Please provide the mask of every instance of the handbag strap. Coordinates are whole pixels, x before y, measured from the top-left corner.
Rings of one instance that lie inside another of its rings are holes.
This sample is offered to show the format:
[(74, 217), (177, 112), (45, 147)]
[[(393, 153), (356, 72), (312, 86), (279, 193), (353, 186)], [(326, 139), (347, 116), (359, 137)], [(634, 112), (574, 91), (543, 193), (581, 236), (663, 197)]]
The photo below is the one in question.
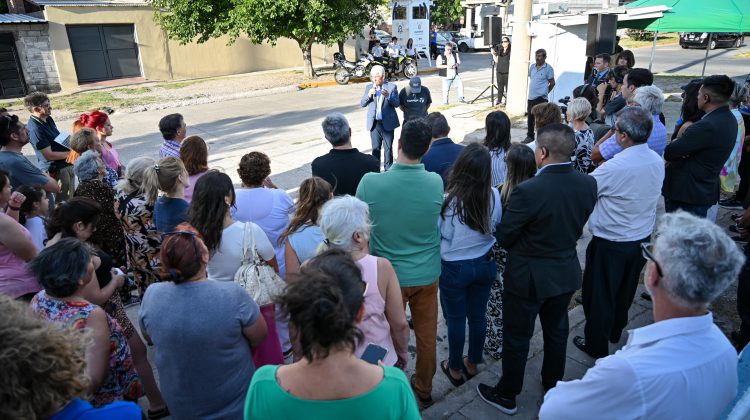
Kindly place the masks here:
[[(252, 262), (257, 264), (259, 259), (255, 245), (254, 229), (251, 226), (251, 222), (245, 222), (244, 226), (243, 241), (243, 253), (242, 264), (246, 265)], [(250, 246), (248, 246), (248, 236), (250, 236)]]

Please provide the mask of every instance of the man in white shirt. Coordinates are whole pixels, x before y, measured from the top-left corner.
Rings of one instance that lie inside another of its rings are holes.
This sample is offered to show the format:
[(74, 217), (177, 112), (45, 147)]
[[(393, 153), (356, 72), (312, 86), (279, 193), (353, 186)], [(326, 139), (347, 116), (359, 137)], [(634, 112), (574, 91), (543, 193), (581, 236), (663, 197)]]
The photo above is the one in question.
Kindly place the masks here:
[(460, 103), (465, 103), (464, 98), (464, 91), (462, 82), (458, 71), (461, 61), (455, 46), (452, 42), (446, 42), (444, 53), (436, 58), (436, 66), (439, 70), (439, 74), (442, 79), (443, 102), (444, 106), (448, 104), (449, 92), (452, 85), (455, 84), (458, 92), (458, 98)]
[(715, 324), (707, 306), (734, 282), (745, 258), (727, 234), (712, 222), (680, 211), (663, 215), (660, 221), (654, 244), (642, 244), (643, 256), (648, 259), (644, 284), (652, 295), (654, 324), (630, 331), (627, 344), (615, 354), (600, 360), (579, 380), (560, 382), (547, 393), (539, 414), (539, 419), (624, 419), (717, 419), (735, 397), (738, 384), (736, 351)]
[(389, 80), (391, 75), (397, 75), (399, 66), (398, 62), (399, 58), (402, 54), (402, 47), (398, 43), (398, 38), (394, 36), (391, 40), (391, 43), (387, 45), (386, 52), (388, 56), (388, 72), (389, 74), (387, 78)]
[(594, 358), (609, 356), (608, 342), (617, 343), (628, 320), (628, 312), (636, 291), (640, 274), (646, 261), (641, 254), (641, 244), (649, 241), (656, 219), (656, 209), (661, 193), (665, 170), (662, 158), (648, 147), (647, 141), (653, 128), (653, 119), (649, 112), (639, 107), (630, 107), (620, 113), (614, 128), (617, 143), (623, 150), (591, 174), (597, 181), (597, 203), (587, 225), (593, 237), (587, 248), (582, 290), (583, 307), (586, 318), (584, 337), (576, 336), (572, 341), (577, 347)]

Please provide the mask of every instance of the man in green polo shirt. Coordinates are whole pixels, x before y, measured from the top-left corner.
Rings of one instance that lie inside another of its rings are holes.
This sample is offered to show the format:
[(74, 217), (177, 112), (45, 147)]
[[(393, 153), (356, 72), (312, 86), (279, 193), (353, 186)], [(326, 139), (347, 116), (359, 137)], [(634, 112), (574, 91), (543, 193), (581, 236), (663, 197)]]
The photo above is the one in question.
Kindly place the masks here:
[(428, 150), (431, 139), (431, 128), (422, 118), (404, 123), (398, 145), (398, 158), (388, 172), (366, 174), (359, 183), (356, 196), (368, 204), (373, 226), (370, 242), (371, 252), (375, 255), (386, 258), (392, 263), (400, 282), (403, 300), (410, 308), (417, 343), (416, 372), (410, 380), (423, 409), (431, 404), (432, 379), (436, 371), (436, 341), (438, 312), (437, 299), (438, 283), (441, 267), (438, 221), (443, 199), (443, 184), (440, 175), (426, 171), (420, 159)]

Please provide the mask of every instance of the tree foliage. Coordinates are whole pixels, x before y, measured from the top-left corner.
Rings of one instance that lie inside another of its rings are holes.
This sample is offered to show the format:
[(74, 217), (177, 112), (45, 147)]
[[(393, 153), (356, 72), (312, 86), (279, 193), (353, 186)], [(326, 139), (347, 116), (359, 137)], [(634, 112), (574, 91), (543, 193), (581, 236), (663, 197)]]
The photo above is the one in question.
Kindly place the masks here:
[(431, 12), (431, 19), (433, 24), (440, 25), (444, 25), (449, 24), (460, 18), (463, 14), (463, 8), (460, 4), (461, 0), (435, 0), (433, 4), (433, 8)]
[(167, 33), (169, 37), (185, 43), (194, 41), (200, 43), (205, 42), (210, 39), (228, 35), (232, 44), (243, 34), (253, 43), (269, 42), (273, 46), (280, 37), (290, 38), (297, 42), (301, 50), (305, 64), (305, 74), (310, 77), (315, 77), (311, 57), (311, 48), (314, 43), (324, 44), (329, 46), (354, 34), (359, 34), (364, 26), (373, 23), (377, 18), (378, 9), (387, 0), (177, 0), (151, 0), (153, 6), (156, 10), (155, 19)]

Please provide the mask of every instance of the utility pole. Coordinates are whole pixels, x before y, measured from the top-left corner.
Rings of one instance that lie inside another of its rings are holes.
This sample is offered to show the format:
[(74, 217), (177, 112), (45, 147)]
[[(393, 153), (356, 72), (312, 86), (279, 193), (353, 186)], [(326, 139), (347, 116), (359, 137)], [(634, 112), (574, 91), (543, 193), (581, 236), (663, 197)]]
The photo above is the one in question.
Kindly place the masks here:
[(527, 107), (528, 83), (528, 71), (530, 63), (531, 42), (531, 38), (528, 31), (528, 24), (531, 20), (532, 16), (532, 0), (514, 0), (514, 7), (513, 40), (510, 63), (508, 87), (507, 112), (512, 115), (523, 115), (526, 111)]

